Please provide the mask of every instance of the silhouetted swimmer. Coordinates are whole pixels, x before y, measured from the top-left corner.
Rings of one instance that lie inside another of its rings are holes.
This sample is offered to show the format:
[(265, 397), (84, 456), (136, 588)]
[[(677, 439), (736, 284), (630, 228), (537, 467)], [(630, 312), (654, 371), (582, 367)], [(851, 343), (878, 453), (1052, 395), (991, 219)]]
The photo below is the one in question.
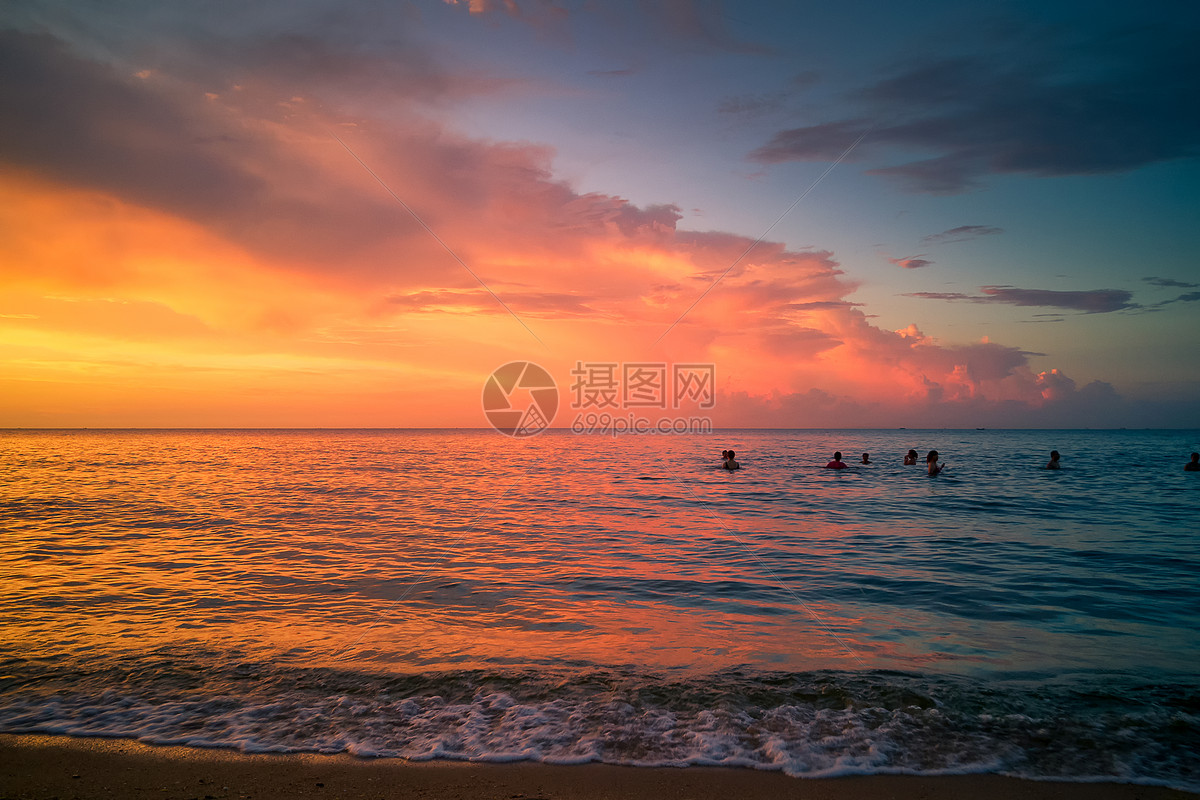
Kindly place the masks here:
[(1047, 469), (1056, 470), (1061, 468), (1060, 462), (1060, 456), (1059, 451), (1055, 450), (1050, 452), (1050, 459), (1044, 468)]
[(1191, 455), (1191, 461), (1184, 466), (1185, 471), (1200, 471), (1200, 453), (1193, 452)]
[(842, 455), (840, 451), (834, 452), (833, 460), (826, 464), (826, 468), (833, 469), (844, 469), (848, 467), (848, 465), (841, 461)]
[(869, 453), (862, 453), (862, 457), (861, 464), (871, 464), (869, 457)]
[(918, 463), (918, 459), (919, 457), (917, 451), (910, 449), (904, 458), (903, 465), (914, 465)]
[(938, 465), (939, 453), (935, 450), (931, 450), (928, 454), (926, 458), (928, 473), (931, 477), (937, 475), (945, 469), (947, 464)]
[(730, 471), (740, 469), (740, 464), (735, 459), (735, 452), (731, 450), (723, 451), (724, 460), (723, 464), (723, 468)]

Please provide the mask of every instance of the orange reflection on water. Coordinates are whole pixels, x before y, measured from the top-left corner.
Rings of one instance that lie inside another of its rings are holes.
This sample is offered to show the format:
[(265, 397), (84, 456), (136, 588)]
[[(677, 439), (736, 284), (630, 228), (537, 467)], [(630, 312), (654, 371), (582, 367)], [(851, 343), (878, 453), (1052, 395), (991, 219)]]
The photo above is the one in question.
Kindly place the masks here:
[[(983, 553), (947, 521), (944, 535), (922, 516), (952, 501), (944, 486), (903, 468), (843, 474), (820, 469), (823, 441), (803, 461), (790, 456), (775, 469), (754, 468), (765, 456), (747, 449), (742, 475), (717, 470), (711, 439), (682, 437), (598, 440), (553, 433), (525, 441), (486, 434), (387, 432), (244, 432), (11, 433), (0, 436), (0, 457), (13, 466), (0, 480), (8, 530), (0, 564), (0, 586), (6, 597), (3, 635), (27, 657), (67, 653), (128, 654), (176, 648), (313, 665), (351, 664), (397, 672), (495, 667), (609, 665), (696, 672), (747, 667), (785, 670), (887, 668), (1023, 663), (1064, 647), (1060, 632), (1035, 624), (1044, 608), (1020, 606), (1020, 593), (993, 600), (1008, 561), (972, 562), (973, 570), (948, 570), (949, 546)], [(1125, 640), (1143, 649), (1150, 634), (1127, 624)], [(1027, 579), (1018, 572), (1009, 577), (1018, 589)]]

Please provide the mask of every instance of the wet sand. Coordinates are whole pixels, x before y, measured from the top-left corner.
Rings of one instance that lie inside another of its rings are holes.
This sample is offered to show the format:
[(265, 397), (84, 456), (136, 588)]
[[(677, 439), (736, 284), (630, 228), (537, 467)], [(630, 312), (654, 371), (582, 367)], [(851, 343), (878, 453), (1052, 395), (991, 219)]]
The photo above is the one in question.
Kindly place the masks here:
[(409, 762), (391, 759), (361, 759), (344, 755), (250, 755), (224, 750), (150, 746), (127, 740), (0, 735), (0, 796), (6, 800), (113, 798), (172, 800), (284, 800), (288, 798), (499, 800), (713, 800), (731, 798), (750, 800), (930, 800), (966, 798), (973, 800), (999, 800), (1017, 797), (1035, 800), (1156, 800), (1196, 798), (1200, 795), (1170, 789), (1111, 783), (1076, 783), (1031, 781), (988, 775), (931, 777), (875, 776), (799, 780), (774, 772), (718, 768), (636, 768), (601, 765), (558, 766), (526, 763), (502, 764), (447, 762)]

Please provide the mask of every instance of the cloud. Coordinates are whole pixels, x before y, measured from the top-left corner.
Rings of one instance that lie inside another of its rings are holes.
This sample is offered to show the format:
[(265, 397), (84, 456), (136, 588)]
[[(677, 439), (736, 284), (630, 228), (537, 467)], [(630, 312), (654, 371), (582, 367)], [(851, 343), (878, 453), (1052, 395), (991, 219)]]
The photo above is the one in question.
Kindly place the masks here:
[[(385, 300), (390, 304), (414, 312), (424, 313), (495, 314), (505, 315), (509, 313), (492, 294), (484, 290), (429, 290), (390, 296)], [(543, 316), (558, 318), (569, 316), (594, 317), (599, 316), (601, 312), (587, 304), (589, 297), (561, 292), (526, 292), (503, 290), (503, 302), (520, 316), (536, 317)]]
[(1200, 284), (1189, 283), (1176, 280), (1157, 277), (1143, 277), (1142, 281), (1161, 287), (1174, 288), (1195, 288), (1200, 287)]
[(762, 163), (771, 164), (792, 161), (834, 161), (841, 157), (850, 145), (870, 130), (868, 120), (858, 119), (816, 125), (782, 131), (776, 134), (771, 141), (751, 153), (749, 158)]
[(129, 300), (81, 298), (37, 297), (15, 297), (10, 293), (5, 299), (5, 305), (19, 302), (21, 308), (30, 313), (0, 314), (0, 318), (20, 320), (9, 325), (23, 329), (37, 329), (74, 332), (135, 341), (160, 341), (164, 339), (184, 339), (209, 337), (213, 333), (211, 328), (193, 316), (182, 314), (161, 303)]
[(888, 261), (905, 269), (919, 269), (936, 263), (931, 260), (926, 259), (921, 256), (915, 256), (904, 258), (888, 258)]
[(733, 391), (720, 393), (713, 414), (715, 426), (736, 427), (736, 420), (755, 419), (761, 427), (802, 428), (858, 427), (867, 428), (972, 428), (981, 425), (1017, 428), (1077, 428), (1081, 419), (1096, 427), (1119, 427), (1134, 418), (1147, 425), (1169, 425), (1187, 416), (1179, 404), (1132, 401), (1119, 395), (1111, 384), (1095, 380), (1081, 387), (1057, 369), (1036, 373), (1023, 370), (1018, 382), (1037, 399), (997, 396), (946, 396), (944, 386), (932, 383), (926, 396), (905, 398), (892, 404), (817, 389), (761, 395)]
[(921, 239), (921, 244), (945, 244), (966, 241), (981, 236), (999, 234), (1005, 232), (1000, 228), (991, 226), (975, 225), (967, 225), (953, 228), (938, 234), (927, 235)]
[(1131, 302), (1133, 296), (1126, 290), (1104, 289), (1077, 291), (1026, 289), (1009, 286), (985, 286), (980, 288), (984, 295), (970, 295), (962, 293), (926, 292), (909, 293), (905, 296), (952, 301), (967, 301), (977, 303), (1000, 303), (1024, 306), (1058, 308), (1089, 313), (1104, 313), (1141, 308), (1138, 304)]
[[(831, 251), (801, 250), (720, 230), (679, 230), (680, 207), (670, 204), (640, 206), (616, 195), (580, 192), (554, 176), (549, 148), (471, 139), (428, 116), (423, 92), (408, 86), (386, 106), (386, 117), (347, 113), (380, 91), (353, 66), (355, 58), (331, 45), (313, 56), (345, 66), (341, 74), (357, 89), (339, 106), (330, 94), (298, 100), (289, 81), (296, 47), (244, 57), (241, 90), (224, 85), (225, 63), (203, 81), (198, 64), (145, 77), (84, 57), (53, 37), (10, 33), (0, 37), (0, 112), (9, 123), (0, 129), (0, 229), (0, 296), (35, 298), (3, 307), (9, 325), (37, 333), (41, 350), (20, 373), (30, 384), (60, 379), (90, 398), (86, 360), (116, 383), (168, 385), (155, 399), (162, 419), (180, 398), (213, 409), (247, 396), (309, 398), (325, 410), (306, 424), (380, 424), (478, 424), (478, 379), (504, 360), (526, 356), (532, 341), (457, 262), (458, 256), (527, 323), (556, 359), (661, 360), (728, 365), (732, 388), (752, 398), (795, 396), (788, 408), (849, 420), (874, 409), (1039, 407), (1049, 401), (1025, 351), (997, 343), (941, 345), (912, 325), (897, 332), (878, 327), (851, 298), (856, 288)], [(1130, 303), (1103, 292), (1068, 293), (986, 286), (975, 300), (1104, 312)], [(327, 133), (331, 127), (420, 217), (420, 224)], [(467, 398), (453, 420), (440, 416), (450, 396)], [(446, 75), (428, 75), (429, 86), (446, 86)], [(70, 296), (71, 305), (36, 300)], [(368, 421), (358, 409), (380, 408)], [(450, 256), (423, 223), (454, 251)], [(674, 324), (658, 348), (651, 343)]]
[(779, 132), (749, 156), (762, 163), (832, 159), (861, 134), (869, 132), (856, 154), (861, 158), (869, 151), (893, 160), (899, 152), (926, 152), (928, 157), (881, 166), (867, 172), (896, 179), (912, 191), (941, 194), (969, 191), (990, 175), (1019, 174), (1041, 177), (1119, 173), (1200, 154), (1200, 106), (1180, 101), (1191, 93), (1191, 76), (1200, 72), (1200, 53), (1192, 45), (1197, 31), (1187, 25), (1168, 24), (1098, 35), (1090, 41), (1076, 42), (1044, 37), (1042, 43), (997, 41), (982, 43), (973, 55), (906, 58), (893, 72), (843, 98), (854, 112)]
[[(149, 204), (170, 203), (182, 212), (203, 214), (216, 207), (246, 206), (263, 192), (265, 180), (237, 168), (219, 151), (243, 148), (223, 136), (229, 130), (207, 125), (133, 80), (120, 80), (110, 68), (77, 57), (52, 36), (0, 31), (0, 114), (7, 122), (0, 130), (0, 149), (7, 164), (35, 169), (72, 183), (89, 183), (122, 193), (135, 192)], [(206, 144), (221, 139), (220, 148)]]
[(472, 15), (502, 11), (510, 16), (516, 17), (521, 16), (521, 7), (515, 0), (444, 0), (451, 5), (465, 5)]
[(1150, 310), (1156, 310), (1168, 305), (1180, 302), (1195, 302), (1200, 301), (1200, 292), (1190, 292), (1179, 295), (1175, 298), (1155, 303), (1147, 308)]

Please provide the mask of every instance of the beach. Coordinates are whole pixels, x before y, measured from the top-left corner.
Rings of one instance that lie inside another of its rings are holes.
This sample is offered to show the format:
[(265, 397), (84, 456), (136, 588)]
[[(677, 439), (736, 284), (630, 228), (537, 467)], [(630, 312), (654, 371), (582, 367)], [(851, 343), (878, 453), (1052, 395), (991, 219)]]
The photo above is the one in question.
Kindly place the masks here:
[(936, 800), (968, 797), (979, 800), (1020, 797), (1035, 800), (1179, 800), (1200, 796), (1168, 788), (1099, 782), (1079, 783), (1024, 780), (993, 775), (929, 776), (868, 776), (822, 779), (791, 778), (779, 773), (727, 768), (635, 768), (606, 765), (487, 764), (452, 762), (414, 763), (392, 759), (361, 759), (344, 755), (250, 755), (224, 750), (150, 746), (127, 740), (0, 735), (0, 797), (24, 800), (116, 798), (168, 800), (194, 798), (198, 800), (284, 800), (288, 798), (343, 798), (347, 800), (379, 800), (404, 797), (437, 800), (685, 800), (740, 798), (744, 800)]

